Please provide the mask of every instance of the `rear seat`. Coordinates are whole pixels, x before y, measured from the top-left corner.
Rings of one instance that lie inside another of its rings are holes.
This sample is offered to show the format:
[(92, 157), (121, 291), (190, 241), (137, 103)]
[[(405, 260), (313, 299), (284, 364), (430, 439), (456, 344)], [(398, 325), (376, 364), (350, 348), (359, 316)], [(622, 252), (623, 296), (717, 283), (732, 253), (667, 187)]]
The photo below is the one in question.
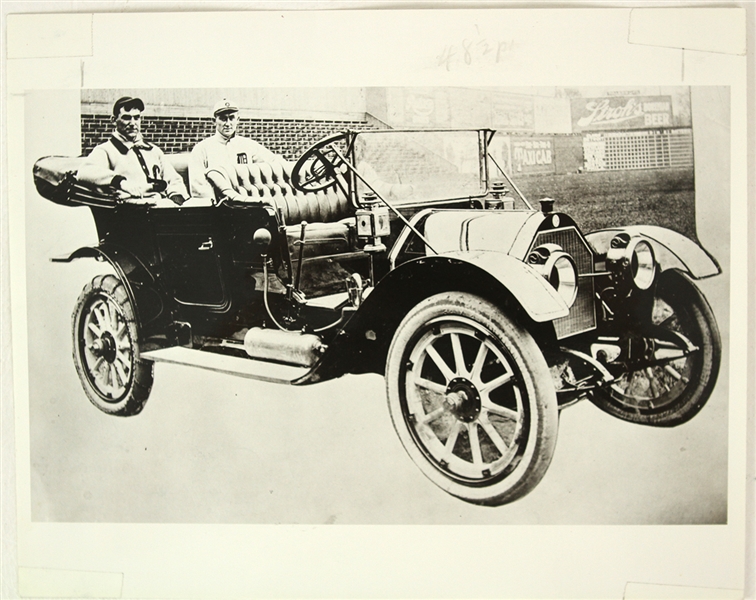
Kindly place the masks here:
[(181, 153), (179, 154), (165, 154), (166, 157), (174, 168), (183, 179), (186, 189), (190, 190), (188, 170), (189, 159), (190, 153)]

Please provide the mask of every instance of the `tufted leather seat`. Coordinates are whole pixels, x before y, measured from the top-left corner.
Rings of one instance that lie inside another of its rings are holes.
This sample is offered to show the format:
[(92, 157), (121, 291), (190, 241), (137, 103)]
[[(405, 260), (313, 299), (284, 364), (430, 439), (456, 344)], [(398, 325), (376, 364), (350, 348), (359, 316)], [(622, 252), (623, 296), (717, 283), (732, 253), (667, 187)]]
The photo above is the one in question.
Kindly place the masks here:
[(244, 188), (252, 198), (266, 200), (282, 212), (286, 228), (287, 240), (292, 261), (296, 264), (299, 254), (298, 242), (301, 236), (301, 222), (307, 221), (303, 256), (306, 258), (344, 253), (354, 248), (354, 210), (347, 198), (336, 185), (318, 192), (302, 192), (294, 188), (291, 183), (291, 173), (295, 163), (256, 163), (244, 165), (237, 165), (237, 174), (240, 187)]
[[(255, 163), (237, 166), (238, 185), (245, 190), (253, 199), (265, 199), (277, 208), (281, 207), (286, 225), (297, 225), (303, 220), (309, 223), (333, 223), (354, 215), (354, 210), (347, 198), (339, 188), (335, 185), (319, 192), (302, 192), (291, 186), (291, 172), (295, 163)], [(188, 189), (189, 184), (188, 169), (189, 153), (166, 155), (177, 171), (183, 178)]]
[[(302, 233), (301, 222), (307, 221), (303, 258), (326, 257), (353, 251), (356, 245), (354, 210), (347, 198), (336, 185), (319, 192), (300, 192), (291, 185), (291, 174), (294, 162), (281, 163), (257, 163), (236, 165), (238, 187), (244, 189), (253, 200), (264, 200), (282, 211), (286, 230), (286, 235), (292, 262), (297, 265), (300, 249), (299, 242)], [(188, 154), (168, 155), (170, 161), (188, 185)]]
[(327, 222), (335, 222), (354, 215), (354, 211), (348, 199), (336, 185), (318, 192), (302, 192), (291, 186), (291, 173), (294, 163), (255, 163), (244, 165), (237, 165), (237, 173), (240, 186), (244, 188), (252, 198), (267, 200), (282, 210), (285, 223), (291, 225), (306, 221), (310, 223)]

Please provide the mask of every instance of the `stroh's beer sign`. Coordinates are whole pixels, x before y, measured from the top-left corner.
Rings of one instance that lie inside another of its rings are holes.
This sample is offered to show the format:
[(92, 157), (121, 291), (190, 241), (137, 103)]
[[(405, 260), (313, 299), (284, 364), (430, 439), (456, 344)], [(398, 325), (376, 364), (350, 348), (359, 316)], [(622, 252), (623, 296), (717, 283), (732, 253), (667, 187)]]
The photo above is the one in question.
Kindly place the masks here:
[(630, 98), (623, 106), (612, 107), (609, 99), (588, 102), (585, 107), (586, 111), (589, 111), (587, 115), (579, 119), (577, 123), (581, 127), (585, 128), (611, 124), (616, 124), (631, 120), (644, 115), (642, 104), (634, 98)]
[(578, 131), (655, 128), (673, 126), (671, 96), (658, 96), (656, 97), (617, 97), (592, 99), (580, 98), (572, 98), (572, 108), (573, 130)]

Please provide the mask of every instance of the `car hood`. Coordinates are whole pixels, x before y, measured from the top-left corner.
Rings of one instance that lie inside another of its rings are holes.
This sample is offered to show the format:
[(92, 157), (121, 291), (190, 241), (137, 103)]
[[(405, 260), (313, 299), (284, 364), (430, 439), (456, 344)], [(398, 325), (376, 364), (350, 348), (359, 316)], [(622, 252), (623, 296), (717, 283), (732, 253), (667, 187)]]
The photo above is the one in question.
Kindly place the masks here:
[(537, 230), (546, 217), (543, 213), (536, 211), (495, 211), (464, 210), (460, 211), (440, 211), (429, 216), (425, 223), (425, 236), (431, 247), (439, 253), (466, 251), (493, 251), (506, 253), (523, 260)]

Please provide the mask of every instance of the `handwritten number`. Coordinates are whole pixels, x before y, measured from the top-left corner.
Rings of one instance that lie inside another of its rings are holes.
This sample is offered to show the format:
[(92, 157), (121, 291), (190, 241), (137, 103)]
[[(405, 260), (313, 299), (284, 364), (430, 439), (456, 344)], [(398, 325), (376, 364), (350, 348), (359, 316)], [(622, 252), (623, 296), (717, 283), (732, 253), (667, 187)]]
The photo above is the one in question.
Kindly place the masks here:
[(488, 54), (493, 51), (487, 40), (483, 39), (483, 40), (478, 41), (477, 45), (483, 47), (482, 55), (483, 54), (484, 55)]
[(447, 71), (451, 70), (450, 69), (450, 65), (451, 61), (454, 55), (454, 49), (450, 46), (446, 46), (443, 51), (440, 55), (436, 57), (438, 66), (445, 66)]
[(462, 44), (464, 51), (464, 60), (465, 64), (470, 65), (472, 61), (472, 56), (470, 50), (471, 44), (471, 40), (465, 39)]
[(461, 47), (456, 45), (449, 45), (445, 46), (441, 54), (436, 56), (437, 66), (441, 67), (445, 67), (447, 71), (450, 71), (454, 63), (461, 62), (468, 66), (488, 55), (492, 55), (489, 60), (493, 60), (493, 54), (495, 48), (495, 62), (499, 63), (505, 58), (505, 54), (512, 49), (513, 45), (512, 41), (504, 41), (490, 42), (486, 38), (478, 39), (470, 39), (464, 38), (461, 43)]

